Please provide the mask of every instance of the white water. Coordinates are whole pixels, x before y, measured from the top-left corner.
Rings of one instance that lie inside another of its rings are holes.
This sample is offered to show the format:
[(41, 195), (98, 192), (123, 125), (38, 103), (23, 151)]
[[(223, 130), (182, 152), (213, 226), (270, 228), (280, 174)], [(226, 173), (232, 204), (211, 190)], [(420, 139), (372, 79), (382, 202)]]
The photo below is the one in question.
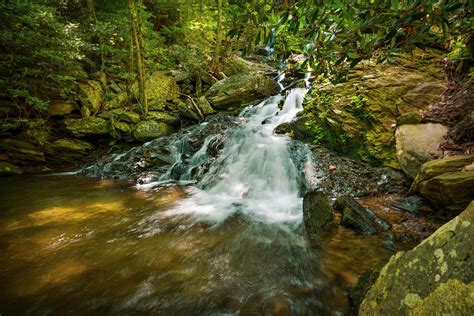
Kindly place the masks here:
[[(307, 89), (299, 88), (290, 91), (286, 97), (282, 110), (277, 106), (282, 102), (283, 96), (274, 96), (256, 106), (245, 109), (239, 118), (244, 122), (233, 130), (224, 144), (221, 155), (212, 164), (206, 175), (207, 181), (201, 188), (193, 187), (189, 189), (191, 196), (181, 201), (173, 209), (161, 214), (166, 216), (185, 215), (191, 215), (197, 219), (215, 223), (220, 223), (235, 212), (239, 212), (256, 220), (268, 223), (286, 223), (297, 226), (302, 222), (301, 209), (302, 200), (299, 194), (302, 174), (296, 167), (291, 158), (288, 146), (290, 140), (288, 136), (276, 135), (273, 130), (279, 125), (293, 120), (298, 112), (302, 110), (302, 105)], [(201, 160), (206, 158), (206, 149), (212, 139), (211, 135), (201, 149), (191, 158), (191, 169), (200, 164)]]

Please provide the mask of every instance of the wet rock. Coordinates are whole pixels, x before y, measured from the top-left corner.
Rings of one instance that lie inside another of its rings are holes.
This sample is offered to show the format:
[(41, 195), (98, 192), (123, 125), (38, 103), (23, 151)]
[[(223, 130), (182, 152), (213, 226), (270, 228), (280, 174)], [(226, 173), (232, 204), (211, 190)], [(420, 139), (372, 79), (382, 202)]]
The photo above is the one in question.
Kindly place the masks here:
[(361, 274), (356, 283), (352, 288), (349, 295), (349, 301), (352, 309), (356, 315), (364, 298), (368, 291), (378, 278), (380, 271), (379, 269), (370, 269)]
[(351, 228), (362, 234), (371, 235), (390, 228), (390, 224), (378, 217), (370, 210), (362, 206), (354, 199), (348, 196), (342, 196), (337, 198), (333, 206), (335, 210), (340, 211), (342, 214), (341, 224), (346, 227)]
[(85, 141), (77, 139), (60, 139), (45, 145), (45, 156), (48, 161), (61, 163), (68, 162), (76, 162), (92, 151), (95, 147), (93, 145)]
[(179, 119), (176, 117), (168, 113), (160, 111), (149, 111), (148, 114), (147, 119), (149, 120), (153, 120), (159, 122), (168, 123), (166, 124), (174, 125), (179, 122)]
[(45, 162), (44, 154), (40, 151), (32, 144), (21, 140), (13, 139), (2, 139), (0, 142), (0, 152), (5, 153), (13, 163), (23, 165), (35, 164)]
[(413, 214), (419, 214), (419, 210), (426, 202), (424, 199), (416, 196), (411, 196), (409, 197), (400, 199), (392, 203), (392, 207), (395, 209)]
[(414, 193), (418, 193), (429, 200), (436, 208), (455, 214), (465, 208), (474, 197), (474, 171), (465, 168), (474, 162), (474, 155), (462, 155), (460, 156), (453, 156), (431, 161), (423, 164), (410, 190)]
[(48, 107), (48, 114), (51, 116), (63, 116), (71, 113), (75, 110), (77, 109), (77, 105), (75, 103), (66, 101), (56, 100), (52, 100), (54, 101), (51, 101)]
[(83, 116), (89, 116), (96, 113), (101, 109), (102, 101), (102, 86), (101, 82), (93, 80), (87, 80), (80, 84), (79, 88), (85, 101), (82, 107)]
[(276, 94), (279, 90), (278, 84), (273, 80), (269, 79), (263, 75), (255, 74), (239, 74), (227, 78), (220, 81), (215, 84), (207, 91), (206, 96), (208, 100), (215, 109), (222, 110), (239, 107), (253, 101)]
[(288, 123), (283, 123), (277, 126), (274, 131), (277, 134), (286, 134), (290, 133), (292, 129), (291, 124), (287, 122)]
[(329, 199), (323, 192), (317, 191), (306, 193), (303, 199), (303, 218), (305, 227), (307, 232), (310, 236), (314, 236), (322, 234), (330, 225), (332, 221), (333, 215), (333, 210)]
[[(472, 290), (472, 283), (474, 278), (473, 259), (474, 244), (472, 239), (474, 235), (474, 203), (471, 203), (464, 212), (441, 227), (429, 237), (412, 250), (395, 254), (381, 271), (379, 276), (364, 298), (359, 310), (359, 315), (382, 315), (386, 314), (403, 315), (415, 315), (424, 310), (429, 311), (444, 312), (448, 314), (454, 314), (458, 311), (472, 311), (472, 295), (466, 296), (462, 294)], [(439, 300), (442, 294), (446, 296)], [(428, 311), (425, 315), (432, 315)]]
[(440, 144), (445, 141), (445, 137), (448, 131), (448, 128), (440, 124), (428, 123), (429, 124), (405, 125), (398, 127), (395, 134), (397, 155), (398, 160), (403, 171), (412, 178), (415, 178), (422, 164), (428, 161), (438, 158), (442, 156), (442, 152), (440, 149)]
[(137, 124), (133, 132), (133, 136), (140, 141), (148, 141), (160, 137), (169, 135), (173, 133), (173, 127), (167, 124), (162, 122), (158, 122), (150, 120), (142, 121)]
[(21, 174), (23, 172), (21, 168), (12, 164), (8, 163), (9, 162), (0, 161), (0, 176), (13, 175), (17, 174)]
[(86, 117), (88, 118), (76, 119), (68, 119), (64, 120), (64, 125), (65, 123), (66, 130), (76, 137), (92, 136), (99, 135), (105, 135), (109, 133), (109, 126), (108, 122), (104, 119), (99, 117)]

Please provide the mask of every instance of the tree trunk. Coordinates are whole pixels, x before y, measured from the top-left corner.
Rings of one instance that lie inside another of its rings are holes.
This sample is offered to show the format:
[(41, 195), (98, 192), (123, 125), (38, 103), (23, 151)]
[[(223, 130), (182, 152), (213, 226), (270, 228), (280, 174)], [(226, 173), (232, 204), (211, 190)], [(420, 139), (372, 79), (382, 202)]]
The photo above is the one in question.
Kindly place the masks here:
[(213, 67), (215, 72), (219, 72), (220, 70), (221, 47), (222, 37), (222, 0), (217, 0), (217, 9), (218, 13), (217, 22), (216, 43), (215, 56), (214, 63), (214, 67)]

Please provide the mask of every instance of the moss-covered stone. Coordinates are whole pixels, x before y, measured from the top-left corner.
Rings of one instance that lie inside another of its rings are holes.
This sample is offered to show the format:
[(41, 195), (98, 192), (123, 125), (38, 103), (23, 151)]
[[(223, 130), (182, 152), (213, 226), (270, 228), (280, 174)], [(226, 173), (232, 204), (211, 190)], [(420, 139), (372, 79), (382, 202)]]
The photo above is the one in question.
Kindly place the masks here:
[(203, 115), (209, 115), (215, 113), (215, 111), (210, 104), (206, 97), (202, 96), (196, 99), (197, 106), (198, 105)]
[(279, 90), (278, 84), (273, 80), (267, 78), (266, 76), (258, 74), (238, 74), (222, 80), (213, 85), (206, 94), (206, 97), (215, 109), (219, 109), (224, 110), (232, 107), (236, 108), (256, 100), (276, 94)]
[[(158, 71), (153, 73), (146, 79), (145, 86), (147, 98), (150, 102), (151, 105), (156, 104), (161, 104), (179, 97), (180, 93), (179, 87), (173, 77), (165, 72)], [(138, 85), (137, 83), (133, 85), (133, 91), (138, 98)]]
[(474, 198), (474, 171), (459, 171), (457, 172), (445, 173), (422, 182), (418, 186), (418, 190), (421, 195), (429, 200), (436, 207), (441, 210), (456, 214), (466, 207)]
[(404, 125), (415, 124), (421, 124), (422, 117), (420, 113), (416, 112), (410, 112), (405, 114), (404, 114), (397, 118), (397, 122), (398, 126)]
[(71, 113), (75, 110), (77, 109), (77, 105), (75, 103), (66, 101), (56, 100), (52, 100), (54, 101), (51, 101), (48, 107), (48, 114), (51, 116), (63, 116)]
[(318, 191), (313, 191), (305, 194), (303, 201), (303, 215), (304, 225), (306, 230), (310, 237), (321, 235), (327, 227), (329, 227), (332, 221), (333, 214), (333, 210), (331, 206), (329, 198), (322, 192)]
[(154, 120), (154, 121), (166, 123), (172, 125), (173, 125), (179, 122), (178, 118), (168, 113), (160, 111), (149, 111), (148, 114), (147, 119), (150, 120)]
[(45, 145), (45, 155), (47, 160), (51, 162), (66, 163), (66, 162), (71, 163), (80, 161), (86, 155), (94, 149), (93, 145), (85, 141), (77, 139), (60, 139)]
[(312, 141), (336, 151), (368, 162), (379, 163), (392, 168), (400, 168), (396, 155), (394, 134), (398, 116), (410, 112), (419, 112), (427, 108), (431, 104), (439, 100), (444, 89), (443, 71), (439, 65), (439, 57), (432, 53), (427, 54), (418, 51), (412, 56), (399, 55), (395, 64), (388, 64), (362, 63), (350, 71), (347, 81), (339, 84), (324, 84), (316, 85), (306, 96), (304, 106), (307, 118), (306, 129)]
[(0, 176), (13, 175), (17, 174), (21, 174), (23, 172), (21, 168), (19, 167), (4, 161), (0, 161)]
[(120, 92), (120, 93), (113, 95), (110, 100), (104, 102), (103, 107), (104, 110), (110, 110), (120, 108), (126, 104), (128, 102), (129, 98), (128, 94), (125, 92)]
[(474, 278), (473, 259), (474, 244), (472, 239), (474, 235), (474, 201), (462, 213), (441, 227), (429, 237), (412, 250), (405, 252), (400, 252), (393, 256), (383, 268), (374, 284), (367, 293), (359, 311), (359, 315), (400, 315), (413, 314), (421, 308), (431, 308), (421, 304), (425, 302), (430, 302), (442, 293), (450, 294), (460, 305), (455, 307), (450, 303), (446, 304), (452, 313), (458, 309), (467, 310), (471, 301), (460, 299), (459, 291), (465, 291), (465, 286), (451, 280), (457, 280), (469, 286)]
[(88, 118), (76, 119), (68, 119), (64, 120), (64, 123), (67, 131), (68, 131), (76, 137), (92, 136), (97, 135), (105, 135), (109, 133), (109, 126), (108, 122), (104, 119), (99, 117), (86, 117)]
[(0, 142), (0, 152), (8, 156), (10, 161), (16, 164), (23, 165), (37, 164), (45, 161), (44, 154), (39, 150), (32, 144), (28, 142), (16, 139), (2, 139)]
[(141, 141), (147, 141), (173, 133), (173, 127), (167, 124), (162, 122), (158, 122), (150, 120), (142, 121), (136, 125), (132, 135), (138, 140)]
[(79, 85), (80, 90), (82, 94), (82, 104), (83, 102), (82, 110), (83, 116), (89, 116), (96, 113), (101, 109), (102, 101), (103, 101), (102, 96), (103, 91), (102, 89), (102, 85), (99, 81), (91, 80), (87, 80)]
[(138, 123), (140, 120), (140, 115), (137, 113), (133, 111), (128, 111), (121, 109), (114, 109), (116, 110), (112, 110), (112, 112), (115, 118), (118, 120), (130, 123)]

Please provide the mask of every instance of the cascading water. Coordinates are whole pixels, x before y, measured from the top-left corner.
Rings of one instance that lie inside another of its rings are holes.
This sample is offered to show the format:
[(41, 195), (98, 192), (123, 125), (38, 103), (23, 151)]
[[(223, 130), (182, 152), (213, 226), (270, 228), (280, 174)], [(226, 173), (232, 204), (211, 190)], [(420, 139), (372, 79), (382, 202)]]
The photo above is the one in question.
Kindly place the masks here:
[[(302, 108), (303, 98), (308, 89), (298, 88), (290, 91), (285, 99), (281, 110), (279, 106), (283, 100), (283, 96), (274, 96), (256, 106), (248, 108), (242, 112), (240, 118), (243, 122), (230, 133), (219, 156), (211, 165), (205, 176), (192, 191), (192, 196), (178, 204), (169, 214), (191, 214), (201, 219), (216, 222), (220, 222), (233, 213), (238, 211), (247, 216), (266, 222), (286, 222), (298, 226), (301, 222), (301, 199), (299, 195), (299, 190), (303, 174), (296, 166), (292, 159), (288, 146), (290, 141), (289, 137), (274, 134), (275, 127), (283, 123), (290, 122)], [(209, 137), (205, 142), (202, 148), (190, 159), (188, 170), (180, 180), (189, 180), (191, 172), (205, 162), (202, 157), (213, 137)]]

